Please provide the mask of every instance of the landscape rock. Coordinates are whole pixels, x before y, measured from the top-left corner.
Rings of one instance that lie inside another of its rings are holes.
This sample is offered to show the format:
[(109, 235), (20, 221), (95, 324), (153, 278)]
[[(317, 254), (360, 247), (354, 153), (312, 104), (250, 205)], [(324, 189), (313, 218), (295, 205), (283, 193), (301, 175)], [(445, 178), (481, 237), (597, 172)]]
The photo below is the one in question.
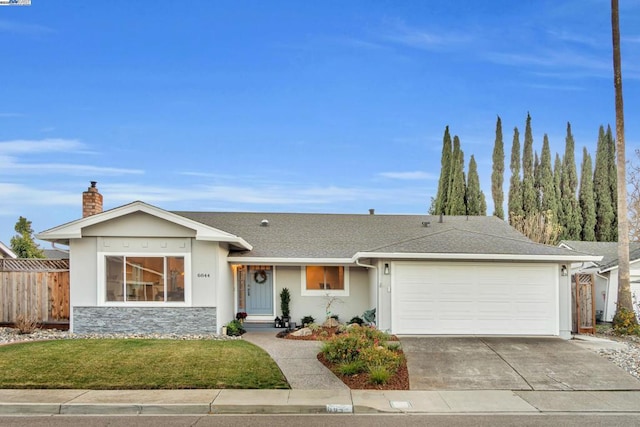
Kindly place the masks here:
[(330, 328), (339, 326), (339, 322), (336, 319), (332, 318), (328, 318), (323, 324), (324, 327), (328, 327)]
[(308, 336), (312, 335), (312, 333), (311, 329), (307, 328), (302, 328), (291, 333), (291, 335), (296, 336)]

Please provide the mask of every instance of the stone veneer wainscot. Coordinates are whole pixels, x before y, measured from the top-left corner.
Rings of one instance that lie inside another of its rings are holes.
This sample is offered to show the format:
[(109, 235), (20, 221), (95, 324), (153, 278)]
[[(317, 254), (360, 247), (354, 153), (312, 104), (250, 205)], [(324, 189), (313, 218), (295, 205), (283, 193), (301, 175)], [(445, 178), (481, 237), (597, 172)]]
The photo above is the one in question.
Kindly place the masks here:
[(216, 334), (216, 307), (73, 307), (73, 332), (80, 334), (100, 333), (107, 334), (117, 333), (128, 334)]

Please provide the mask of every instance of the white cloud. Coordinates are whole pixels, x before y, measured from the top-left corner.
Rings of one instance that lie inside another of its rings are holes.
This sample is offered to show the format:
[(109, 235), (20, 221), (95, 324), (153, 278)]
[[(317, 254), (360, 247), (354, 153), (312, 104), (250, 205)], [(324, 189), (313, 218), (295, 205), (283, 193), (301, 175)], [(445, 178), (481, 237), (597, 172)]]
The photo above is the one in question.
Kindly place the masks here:
[(85, 147), (85, 145), (77, 140), (71, 139), (49, 138), (50, 139), (34, 140), (18, 140), (0, 141), (0, 154), (17, 154), (32, 153), (55, 152), (66, 152), (79, 150)]
[(0, 142), (0, 174), (6, 174), (27, 173), (31, 175), (53, 173), (80, 176), (100, 174), (105, 175), (143, 174), (144, 170), (119, 168), (87, 164), (58, 163), (52, 162), (43, 163), (29, 162), (24, 162), (19, 159), (18, 155), (32, 155), (48, 153), (74, 153), (86, 154), (90, 152), (82, 142), (72, 139), (59, 139), (52, 138), (39, 140), (13, 140)]
[(393, 26), (394, 28), (382, 37), (386, 40), (419, 49), (432, 50), (440, 50), (448, 47), (466, 44), (473, 40), (473, 36), (469, 33), (458, 33), (450, 31), (436, 30), (429, 30), (411, 27), (402, 22), (396, 22)]
[(426, 172), (418, 171), (413, 171), (411, 172), (383, 172), (378, 175), (385, 178), (393, 179), (404, 180), (429, 180), (438, 179), (438, 177), (432, 174)]

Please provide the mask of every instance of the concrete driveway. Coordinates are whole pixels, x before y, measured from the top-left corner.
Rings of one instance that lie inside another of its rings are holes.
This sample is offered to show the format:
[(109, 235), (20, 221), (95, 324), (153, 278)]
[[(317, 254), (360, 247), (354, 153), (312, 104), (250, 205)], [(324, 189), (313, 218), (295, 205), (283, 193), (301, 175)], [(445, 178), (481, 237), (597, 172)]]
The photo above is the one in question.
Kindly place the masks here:
[(572, 342), (556, 338), (455, 337), (406, 337), (399, 337), (406, 357), (412, 390), (619, 390), (640, 390), (640, 381), (604, 358)]

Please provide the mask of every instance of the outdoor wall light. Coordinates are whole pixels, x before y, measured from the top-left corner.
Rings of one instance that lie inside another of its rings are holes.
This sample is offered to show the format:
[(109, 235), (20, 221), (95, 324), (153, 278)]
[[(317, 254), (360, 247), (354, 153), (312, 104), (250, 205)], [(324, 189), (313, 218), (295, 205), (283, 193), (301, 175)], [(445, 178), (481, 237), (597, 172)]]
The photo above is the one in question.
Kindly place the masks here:
[(563, 276), (567, 276), (568, 274), (567, 268), (566, 265), (562, 265), (561, 268), (561, 275)]
[(389, 275), (390, 273), (390, 267), (388, 263), (385, 263), (384, 266), (384, 270), (383, 270), (385, 275)]

